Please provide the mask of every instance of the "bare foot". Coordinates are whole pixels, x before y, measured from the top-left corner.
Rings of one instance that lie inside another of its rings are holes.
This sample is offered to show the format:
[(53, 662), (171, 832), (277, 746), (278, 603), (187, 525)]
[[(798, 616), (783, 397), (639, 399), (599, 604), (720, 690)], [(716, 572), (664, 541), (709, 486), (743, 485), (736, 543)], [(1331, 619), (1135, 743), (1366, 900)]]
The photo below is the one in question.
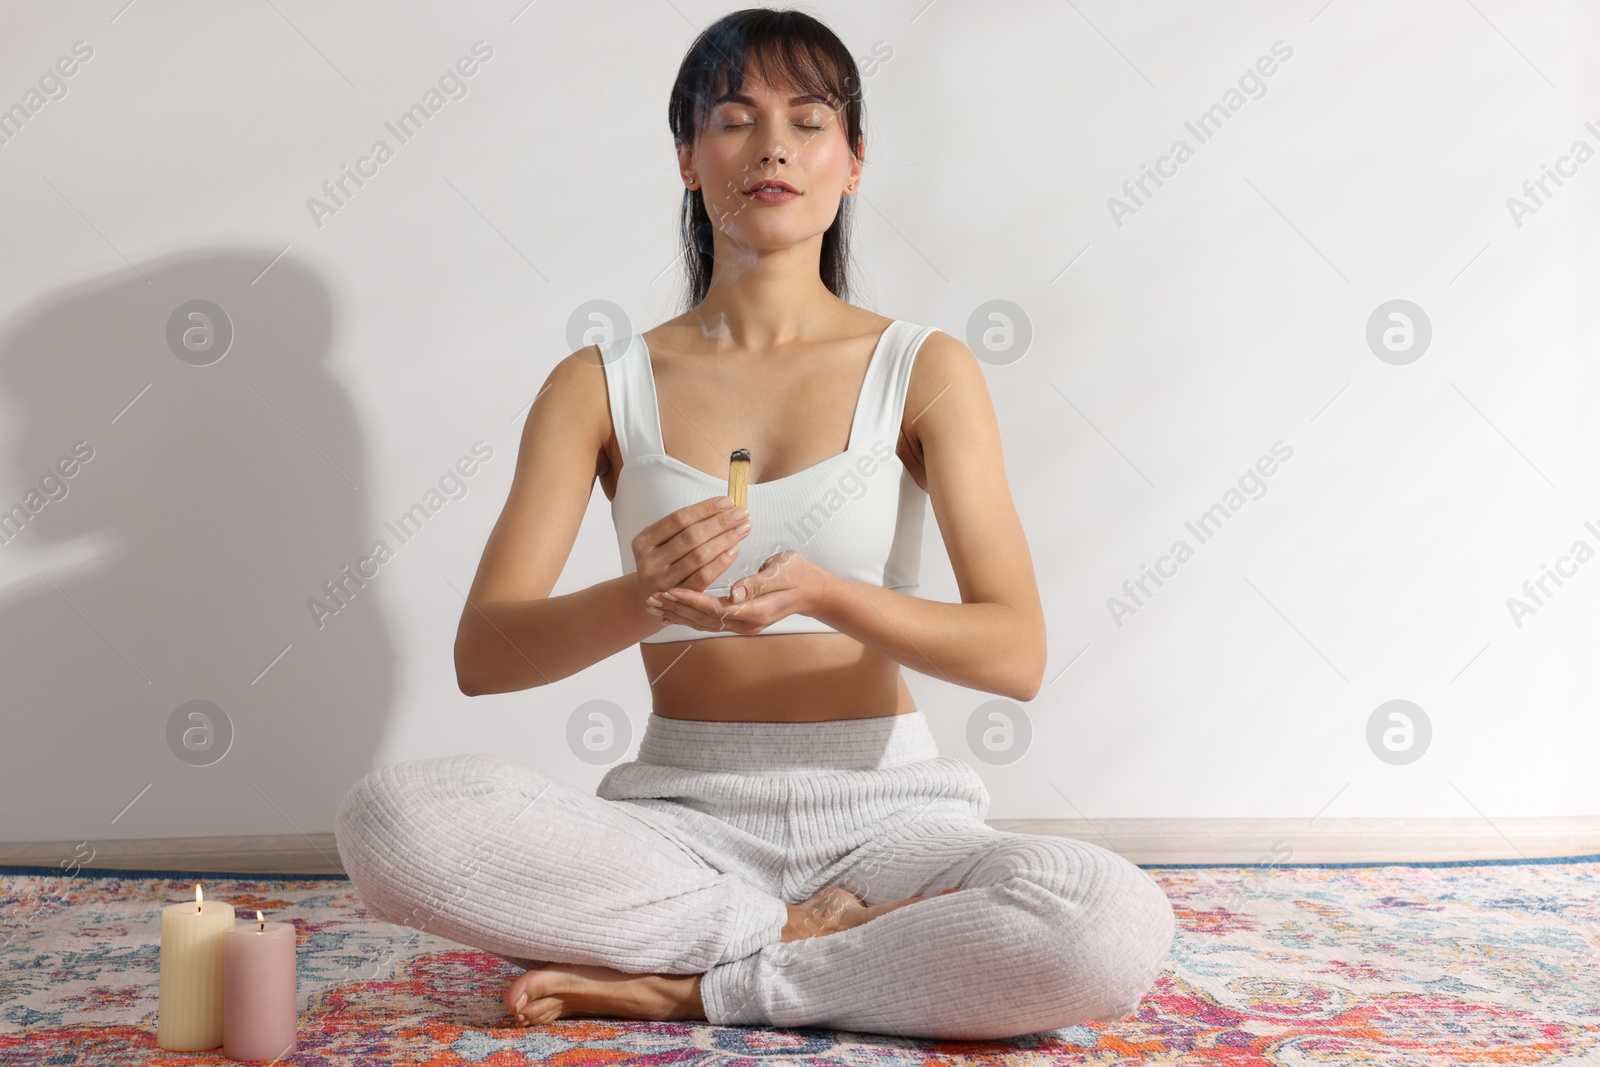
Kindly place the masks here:
[[(781, 940), (785, 942), (823, 936), (858, 926), (892, 910), (929, 898), (925, 896), (917, 896), (869, 907), (855, 894), (841, 887), (830, 887), (822, 890), (799, 905), (789, 905), (789, 922), (784, 928)], [(933, 895), (942, 895), (958, 890), (948, 889)]]
[[(504, 995), (505, 1004), (519, 1025), (543, 1025), (564, 1017), (601, 1017), (656, 1021), (703, 1020), (705, 1016), (700, 991), (700, 975), (633, 974), (601, 966), (551, 962), (525, 972), (509, 984)], [(858, 896), (842, 888), (831, 886), (799, 905), (789, 905), (789, 922), (784, 928), (781, 941), (806, 939), (853, 928), (883, 914), (930, 897), (918, 896), (867, 907)], [(958, 891), (950, 888), (934, 896)]]
[(700, 975), (632, 974), (601, 966), (560, 963), (549, 963), (524, 973), (508, 985), (503, 1001), (519, 1025), (542, 1025), (564, 1017), (584, 1016), (656, 1021), (704, 1019), (704, 1010), (699, 991)]

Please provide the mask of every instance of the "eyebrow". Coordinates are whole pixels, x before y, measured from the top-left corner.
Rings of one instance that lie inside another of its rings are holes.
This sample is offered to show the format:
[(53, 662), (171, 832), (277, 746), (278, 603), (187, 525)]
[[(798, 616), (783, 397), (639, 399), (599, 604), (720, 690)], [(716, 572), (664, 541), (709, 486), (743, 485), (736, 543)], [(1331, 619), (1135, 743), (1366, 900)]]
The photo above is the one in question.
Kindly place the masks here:
[[(815, 94), (805, 94), (789, 98), (788, 106), (794, 106), (804, 103), (820, 103), (831, 106), (831, 102), (826, 97)], [(729, 93), (713, 101), (714, 105), (726, 102), (733, 102), (752, 106), (756, 106), (756, 101), (745, 93)]]

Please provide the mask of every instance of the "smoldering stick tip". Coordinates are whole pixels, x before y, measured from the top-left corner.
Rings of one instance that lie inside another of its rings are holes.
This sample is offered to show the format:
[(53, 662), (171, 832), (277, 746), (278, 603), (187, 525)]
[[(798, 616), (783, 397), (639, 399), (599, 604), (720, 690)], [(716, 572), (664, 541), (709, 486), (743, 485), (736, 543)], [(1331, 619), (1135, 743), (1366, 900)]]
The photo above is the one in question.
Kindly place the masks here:
[(728, 483), (728, 495), (737, 507), (747, 507), (747, 491), (750, 468), (750, 454), (748, 448), (741, 448), (733, 451), (730, 456)]

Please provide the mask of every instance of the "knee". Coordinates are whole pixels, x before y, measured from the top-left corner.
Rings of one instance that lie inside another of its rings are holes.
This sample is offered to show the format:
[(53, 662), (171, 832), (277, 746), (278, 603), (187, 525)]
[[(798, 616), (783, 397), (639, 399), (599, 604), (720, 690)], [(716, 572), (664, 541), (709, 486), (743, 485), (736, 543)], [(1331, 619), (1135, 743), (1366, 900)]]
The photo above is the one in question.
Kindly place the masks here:
[(463, 784), (486, 779), (504, 759), (486, 754), (470, 754), (392, 763), (372, 770), (356, 781), (343, 797), (335, 818), (335, 838), (339, 845), (357, 845), (377, 838), (406, 836), (401, 831), (411, 827), (418, 812), (436, 807)]
[(352, 786), (343, 799), (336, 817), (336, 836), (341, 828), (355, 833), (365, 829), (381, 829), (420, 811), (447, 807), (456, 801), (501, 791), (530, 777), (539, 778), (538, 772), (500, 756), (484, 753), (470, 753), (392, 763), (369, 771)]
[(1134, 1012), (1155, 983), (1169, 957), (1176, 931), (1176, 919), (1170, 899), (1151, 875), (1122, 857), (1113, 855), (1109, 863), (1118, 873), (1108, 879), (1108, 890), (1097, 922), (1111, 935), (1101, 939), (1098, 945), (1100, 964), (1107, 977), (1105, 1011), (1096, 1018), (1120, 1019)]
[(1177, 925), (1171, 903), (1158, 883), (1146, 872), (1119, 855), (1085, 842), (1057, 837), (1060, 846), (1042, 850), (1050, 862), (1029, 864), (1005, 882), (1024, 905), (1046, 916), (1039, 950), (1048, 961), (1043, 967), (1046, 998), (1054, 1013), (1038, 1029), (1051, 1029), (1097, 1019), (1120, 1019), (1133, 1012), (1154, 984), (1170, 952)]
[(383, 901), (393, 909), (401, 892), (451, 851), (449, 842), (461, 834), (460, 818), (452, 818), (457, 802), (475, 795), (502, 789), (514, 775), (530, 771), (505, 758), (483, 753), (473, 753), (401, 762), (376, 768), (357, 780), (342, 799), (334, 821), (335, 842), (343, 868), (371, 912), (383, 917)]

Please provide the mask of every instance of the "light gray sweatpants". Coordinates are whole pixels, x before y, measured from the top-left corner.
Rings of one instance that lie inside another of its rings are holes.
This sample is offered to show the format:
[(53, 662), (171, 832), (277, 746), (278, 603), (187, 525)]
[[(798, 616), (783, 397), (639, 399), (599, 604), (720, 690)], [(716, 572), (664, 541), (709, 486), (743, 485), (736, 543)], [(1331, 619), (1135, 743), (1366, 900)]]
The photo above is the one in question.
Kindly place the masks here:
[[(528, 967), (549, 961), (603, 965), (631, 973), (702, 974), (700, 992), (709, 1023), (823, 1027), (913, 1037), (990, 1040), (1131, 1014), (1161, 969), (1176, 929), (1170, 902), (1152, 876), (1114, 853), (1076, 839), (1000, 832), (982, 822), (991, 801), (983, 780), (963, 759), (940, 756), (922, 711), (902, 715), (817, 722), (706, 722), (649, 716), (637, 759), (611, 768), (592, 796), (501, 756), (476, 753), (397, 763), (370, 772), (348, 793), (336, 817), (336, 842), (346, 871), (368, 910), (383, 920), (422, 929)], [(921, 895), (931, 896), (846, 931), (782, 943), (787, 908), (830, 886), (843, 886), (871, 905)]]

